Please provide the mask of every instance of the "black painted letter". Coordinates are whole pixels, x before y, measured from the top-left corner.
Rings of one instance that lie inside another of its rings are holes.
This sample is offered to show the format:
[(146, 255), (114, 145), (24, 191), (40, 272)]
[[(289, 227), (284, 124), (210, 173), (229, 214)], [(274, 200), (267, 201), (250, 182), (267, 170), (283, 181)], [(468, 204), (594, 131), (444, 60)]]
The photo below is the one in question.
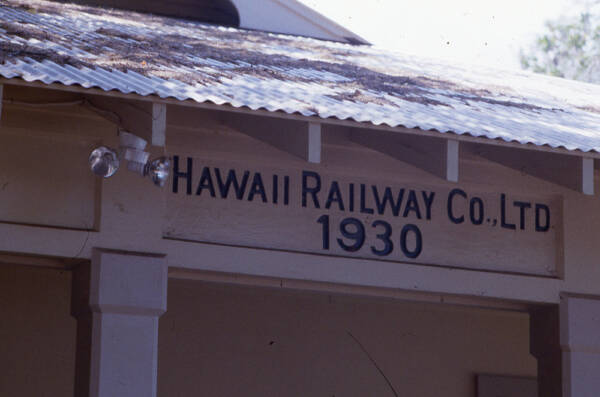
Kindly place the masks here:
[(525, 229), (525, 210), (529, 208), (531, 208), (531, 203), (528, 202), (514, 201), (513, 205), (520, 208), (520, 229), (523, 230)]
[(208, 189), (210, 193), (211, 197), (215, 197), (215, 191), (209, 167), (203, 167), (202, 173), (198, 187), (196, 191), (196, 195), (200, 196), (202, 192), (204, 189)]
[(431, 219), (431, 209), (435, 196), (435, 192), (431, 192), (430, 191), (429, 196), (426, 191), (422, 191), (422, 195), (425, 203), (426, 209), (426, 219), (429, 220)]
[(214, 171), (216, 175), (220, 193), (222, 198), (227, 198), (232, 184), (235, 192), (235, 195), (238, 200), (242, 200), (245, 193), (246, 188), (249, 177), (249, 171), (245, 171), (242, 178), (241, 182), (238, 182), (237, 177), (235, 170), (231, 169), (229, 170), (227, 178), (224, 183), (219, 168), (215, 168)]
[(257, 171), (254, 175), (250, 190), (248, 197), (248, 201), (253, 201), (255, 193), (260, 195), (263, 202), (266, 203), (267, 201), (266, 193), (262, 179), (261, 174)]
[(338, 208), (341, 212), (345, 210), (344, 204), (339, 186), (338, 181), (333, 181), (331, 184), (329, 193), (326, 201), (325, 208), (329, 210), (334, 202), (338, 204)]
[(516, 229), (516, 225), (511, 223), (506, 222), (506, 196), (505, 194), (501, 194), (501, 227), (509, 229), (514, 230)]
[(186, 194), (191, 195), (192, 193), (192, 158), (187, 157), (187, 172), (179, 172), (179, 156), (173, 156), (173, 193), (178, 193), (178, 182), (179, 178), (185, 178), (187, 182)]
[[(535, 204), (535, 223), (537, 232), (547, 232), (550, 227), (550, 211), (549, 207), (543, 204)], [(545, 221), (543, 226), (541, 222), (542, 214), (541, 216), (542, 211), (544, 214)]]
[(458, 195), (466, 199), (467, 197), (466, 193), (462, 190), (457, 188), (451, 191), (448, 196), (447, 205), (447, 213), (449, 218), (453, 223), (458, 224), (463, 223), (465, 218), (463, 214), (459, 217), (454, 216), (453, 207), (453, 200), (455, 195)]
[[(321, 188), (321, 179), (319, 174), (315, 172), (311, 171), (302, 171), (302, 206), (307, 208), (307, 197), (309, 193), (312, 196), (314, 207), (318, 209), (320, 207), (317, 195)], [(313, 187), (308, 186), (308, 178), (313, 178), (315, 182)]]
[(469, 212), (471, 222), (475, 225), (481, 225), (483, 221), (484, 215), (484, 211), (483, 202), (481, 198), (477, 197), (473, 197), (470, 201), (470, 205)]

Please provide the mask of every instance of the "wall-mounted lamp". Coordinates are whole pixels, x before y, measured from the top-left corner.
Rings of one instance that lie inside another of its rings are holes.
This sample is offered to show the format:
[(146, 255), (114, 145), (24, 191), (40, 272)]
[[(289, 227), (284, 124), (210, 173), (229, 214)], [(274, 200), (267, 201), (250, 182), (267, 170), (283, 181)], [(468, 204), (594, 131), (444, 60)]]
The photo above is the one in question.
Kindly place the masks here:
[(126, 160), (128, 169), (143, 176), (148, 176), (156, 186), (163, 187), (169, 175), (170, 169), (170, 159), (164, 156), (149, 161), (150, 154), (144, 150), (147, 144), (147, 141), (135, 135), (122, 130), (120, 133), (120, 146), (118, 152), (105, 146), (101, 146), (93, 150), (89, 158), (90, 168), (94, 174), (105, 178), (112, 176), (119, 168), (121, 160)]
[(102, 177), (107, 178), (111, 176), (118, 170), (120, 163), (117, 153), (113, 150), (109, 148), (104, 146), (100, 146), (92, 151), (90, 155), (89, 160), (91, 170), (94, 174)]

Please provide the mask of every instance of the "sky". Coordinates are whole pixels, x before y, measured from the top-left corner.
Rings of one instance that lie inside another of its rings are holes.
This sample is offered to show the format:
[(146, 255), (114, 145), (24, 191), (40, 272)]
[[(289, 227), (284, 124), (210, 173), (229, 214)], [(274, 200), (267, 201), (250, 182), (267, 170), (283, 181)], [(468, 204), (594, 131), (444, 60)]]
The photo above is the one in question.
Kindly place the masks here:
[(505, 69), (520, 69), (519, 58), (519, 50), (528, 48), (535, 39), (536, 35), (543, 32), (545, 21), (579, 13), (580, 0), (429, 0), (301, 0), (299, 1), (316, 10), (377, 46), (405, 53), (445, 59), (473, 65), (481, 65)]

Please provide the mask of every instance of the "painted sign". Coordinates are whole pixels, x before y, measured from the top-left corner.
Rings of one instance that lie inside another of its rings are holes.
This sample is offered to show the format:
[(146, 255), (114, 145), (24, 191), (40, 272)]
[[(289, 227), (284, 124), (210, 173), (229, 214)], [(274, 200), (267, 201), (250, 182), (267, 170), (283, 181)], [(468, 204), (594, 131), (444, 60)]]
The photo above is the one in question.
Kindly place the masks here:
[(402, 181), (376, 180), (332, 175), (317, 169), (282, 170), (270, 169), (248, 169), (187, 157), (173, 156), (174, 168), (169, 205), (169, 222), (164, 234), (167, 238), (323, 254), (466, 268), (551, 276), (557, 275), (561, 260), (560, 246), (561, 204), (558, 197), (528, 197), (502, 192), (478, 192), (465, 187), (404, 185)]

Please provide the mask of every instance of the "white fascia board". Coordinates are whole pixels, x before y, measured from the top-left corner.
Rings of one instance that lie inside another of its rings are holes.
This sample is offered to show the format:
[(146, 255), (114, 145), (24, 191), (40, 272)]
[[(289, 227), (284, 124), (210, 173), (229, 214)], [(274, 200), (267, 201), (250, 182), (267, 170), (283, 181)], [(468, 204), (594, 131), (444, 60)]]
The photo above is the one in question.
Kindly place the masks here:
[(250, 29), (305, 36), (342, 42), (348, 42), (353, 41), (362, 44), (369, 44), (366, 40), (305, 5), (295, 0), (232, 0), (238, 10), (240, 17), (240, 27)]

